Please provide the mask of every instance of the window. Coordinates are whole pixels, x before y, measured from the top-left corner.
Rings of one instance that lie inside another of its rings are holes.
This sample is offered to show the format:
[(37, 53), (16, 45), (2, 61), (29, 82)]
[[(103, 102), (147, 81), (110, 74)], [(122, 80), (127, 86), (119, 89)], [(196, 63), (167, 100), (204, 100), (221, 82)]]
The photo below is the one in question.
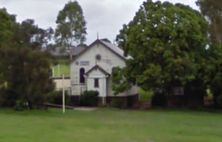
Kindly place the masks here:
[(80, 70), (80, 83), (83, 83), (81, 84), (85, 83), (85, 77), (84, 79), (85, 70), (86, 69), (82, 68)]
[(99, 80), (100, 79), (96, 78), (94, 80), (94, 86), (95, 88), (99, 88)]
[(99, 54), (96, 55), (96, 60), (99, 61), (101, 60), (101, 55)]

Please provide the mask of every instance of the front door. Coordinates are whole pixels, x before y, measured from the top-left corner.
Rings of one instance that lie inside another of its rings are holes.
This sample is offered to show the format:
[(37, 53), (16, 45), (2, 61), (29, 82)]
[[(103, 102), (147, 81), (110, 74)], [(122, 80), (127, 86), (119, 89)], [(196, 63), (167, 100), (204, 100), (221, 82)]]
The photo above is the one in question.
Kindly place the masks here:
[(95, 78), (88, 78), (87, 81), (87, 90), (91, 90), (98, 91), (99, 93), (99, 97), (106, 97), (107, 95), (107, 85), (106, 78), (102, 77), (103, 78), (99, 77), (101, 78), (97, 77), (93, 77)]

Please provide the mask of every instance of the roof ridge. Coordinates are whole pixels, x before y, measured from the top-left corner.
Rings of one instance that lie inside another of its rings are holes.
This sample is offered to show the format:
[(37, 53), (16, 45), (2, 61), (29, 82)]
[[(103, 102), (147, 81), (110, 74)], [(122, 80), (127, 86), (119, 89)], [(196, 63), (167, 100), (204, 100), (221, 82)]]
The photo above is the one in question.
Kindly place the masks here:
[(95, 45), (99, 43), (100, 44), (102, 45), (109, 50), (124, 60), (128, 59), (127, 58), (127, 57), (124, 56), (124, 52), (118, 47), (114, 47), (114, 48), (118, 48), (119, 51), (121, 51), (121, 53), (117, 51), (111, 47), (110, 48), (110, 44), (112, 46), (116, 46), (114, 44), (103, 41), (100, 39), (96, 39), (95, 41), (88, 46), (88, 48), (85, 48), (80, 54), (76, 56), (77, 57), (73, 59), (75, 60), (80, 56), (90, 49)]

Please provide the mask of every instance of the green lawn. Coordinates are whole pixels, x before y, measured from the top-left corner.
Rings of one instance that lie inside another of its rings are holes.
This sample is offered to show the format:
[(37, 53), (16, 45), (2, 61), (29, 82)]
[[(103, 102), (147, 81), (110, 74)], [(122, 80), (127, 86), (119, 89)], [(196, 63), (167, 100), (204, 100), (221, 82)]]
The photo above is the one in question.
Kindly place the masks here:
[(16, 112), (12, 110), (0, 110), (0, 142), (222, 142), (222, 114), (199, 112), (183, 111), (185, 112), (173, 111), (131, 111), (111, 109), (98, 109), (98, 110), (89, 112), (69, 110), (66, 114), (62, 114), (60, 110), (52, 109), (45, 111), (34, 111)]

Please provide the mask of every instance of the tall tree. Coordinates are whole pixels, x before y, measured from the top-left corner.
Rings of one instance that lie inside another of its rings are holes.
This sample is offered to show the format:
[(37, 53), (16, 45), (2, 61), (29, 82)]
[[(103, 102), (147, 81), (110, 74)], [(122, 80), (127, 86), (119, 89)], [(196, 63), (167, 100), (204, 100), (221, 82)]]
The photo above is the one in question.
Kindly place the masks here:
[(38, 48), (40, 48), (49, 40), (48, 36), (51, 30), (44, 30), (35, 25), (33, 20), (26, 20), (21, 23), (17, 23), (15, 16), (7, 13), (6, 9), (0, 9), (0, 73), (0, 105), (6, 105), (15, 106), (16, 103), (21, 102), (21, 105), (27, 104), (29, 108), (38, 107), (42, 107), (44, 102), (46, 101), (46, 94), (53, 90), (54, 85), (50, 77), (51, 75), (50, 60), (48, 55), (46, 55), (38, 50), (32, 50)]
[(40, 49), (48, 46), (48, 42), (49, 42), (52, 36), (53, 32), (54, 31), (50, 28), (45, 30), (41, 28), (39, 28), (37, 24), (36, 26), (34, 20), (30, 19), (28, 19), (21, 22), (16, 25), (15, 25), (14, 29), (14, 33), (15, 33), (13, 37), (14, 46), (19, 47), (27, 47), (35, 49)]
[(52, 38), (53, 30), (50, 28), (45, 30), (41, 28), (38, 27), (38, 25), (35, 25), (34, 20), (30, 19), (25, 20), (20, 23), (16, 22), (16, 18), (15, 15), (8, 14), (6, 9), (0, 9), (0, 22), (1, 20), (0, 27), (0, 47), (23, 47), (38, 48), (47, 47), (49, 43), (51, 36)]
[(206, 50), (207, 32), (207, 23), (202, 15), (198, 12), (187, 6), (180, 4), (174, 5), (168, 2), (152, 2), (152, 0), (146, 0), (140, 8), (133, 20), (128, 24), (124, 26), (117, 38), (117, 42), (123, 47), (124, 51), (133, 57), (128, 62), (125, 70), (129, 81), (140, 86), (145, 90), (153, 89), (153, 91), (169, 91), (174, 86), (184, 86), (186, 83), (195, 79), (198, 72), (201, 68), (201, 58)]
[(197, 3), (198, 6), (200, 6), (201, 11), (204, 16), (206, 16), (210, 23), (210, 25), (209, 30), (212, 42), (217, 42), (222, 43), (222, 11), (222, 1), (218, 0), (198, 0)]
[(13, 27), (15, 23), (15, 17), (14, 15), (10, 15), (7, 11), (6, 9), (0, 9), (0, 22), (1, 20), (0, 25), (0, 47), (7, 46), (11, 39), (12, 39), (13, 35)]
[(222, 1), (218, 0), (197, 0), (197, 4), (200, 8), (201, 12), (206, 18), (209, 24), (209, 26), (208, 30), (210, 39), (209, 48), (207, 51), (206, 61), (207, 66), (205, 67), (206, 77), (207, 83), (212, 92), (214, 96), (214, 103), (215, 107), (218, 107), (218, 98), (222, 98), (222, 91), (221, 87), (222, 79), (222, 72), (221, 68), (222, 62), (222, 26), (221, 28), (222, 22)]
[(65, 6), (59, 13), (56, 21), (57, 25), (55, 35), (57, 44), (61, 46), (62, 48), (66, 48), (70, 49), (73, 46), (84, 43), (84, 42), (86, 39), (86, 23), (84, 18), (82, 9), (78, 2), (77, 1), (71, 2), (73, 1), (69, 1)]

